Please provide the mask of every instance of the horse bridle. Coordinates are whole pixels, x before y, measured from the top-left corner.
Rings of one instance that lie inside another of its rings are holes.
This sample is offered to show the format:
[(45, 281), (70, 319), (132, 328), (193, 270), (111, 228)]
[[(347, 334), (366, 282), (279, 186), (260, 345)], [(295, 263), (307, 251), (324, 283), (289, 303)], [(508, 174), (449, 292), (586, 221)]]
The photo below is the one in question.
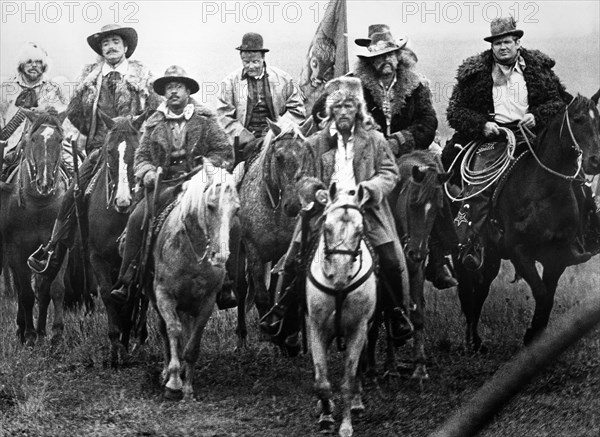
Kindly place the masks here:
[[(31, 160), (24, 156), (28, 155), (29, 151), (25, 149), (22, 159), (26, 159), (28, 174), (30, 181), (34, 181), (37, 177), (38, 170), (35, 162), (31, 162)], [(56, 177), (61, 164), (62, 158), (62, 151), (61, 151), (54, 167), (51, 174), (52, 178), (52, 187), (49, 194), (54, 194), (57, 186), (58, 178)], [(39, 127), (48, 127), (55, 130), (58, 128), (56, 126), (46, 123), (39, 125)]]

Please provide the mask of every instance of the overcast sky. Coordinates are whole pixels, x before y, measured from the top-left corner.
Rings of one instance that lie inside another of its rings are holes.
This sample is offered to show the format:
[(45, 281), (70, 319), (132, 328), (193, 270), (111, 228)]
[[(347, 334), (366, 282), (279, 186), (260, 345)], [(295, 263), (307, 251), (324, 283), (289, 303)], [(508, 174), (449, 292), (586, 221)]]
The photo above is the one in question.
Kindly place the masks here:
[[(117, 22), (122, 25), (134, 27), (139, 35), (138, 48), (132, 57), (146, 63), (156, 75), (161, 75), (170, 64), (180, 64), (198, 81), (215, 84), (229, 72), (240, 66), (239, 54), (233, 49), (240, 44), (242, 35), (249, 31), (260, 32), (271, 51), (267, 56), (267, 62), (286, 70), (295, 77), (299, 76), (306, 52), (328, 1), (248, 1), (226, 2), (220, 1), (186, 2), (167, 1), (105, 2), (72, 1), (68, 2), (35, 2), (1, 1), (0, 58), (0, 75), (4, 80), (14, 72), (18, 48), (23, 42), (36, 41), (47, 49), (53, 61), (51, 76), (72, 80), (77, 76), (83, 65), (94, 61), (95, 55), (86, 42), (87, 36), (99, 30), (102, 25)], [(356, 48), (354, 38), (366, 37), (368, 24), (388, 23), (396, 37), (406, 35), (424, 65), (435, 65), (435, 60), (427, 59), (430, 52), (454, 53), (460, 41), (465, 53), (458, 51), (448, 70), (454, 72), (464, 57), (486, 49), (490, 46), (481, 39), (489, 34), (489, 21), (499, 15), (514, 15), (519, 22), (518, 27), (524, 30), (523, 45), (545, 51), (561, 63), (563, 41), (571, 41), (580, 64), (575, 67), (589, 78), (582, 82), (591, 89), (578, 90), (589, 94), (600, 86), (600, 2), (596, 1), (500, 1), (492, 2), (466, 1), (434, 2), (412, 1), (347, 1), (350, 66), (354, 63)]]

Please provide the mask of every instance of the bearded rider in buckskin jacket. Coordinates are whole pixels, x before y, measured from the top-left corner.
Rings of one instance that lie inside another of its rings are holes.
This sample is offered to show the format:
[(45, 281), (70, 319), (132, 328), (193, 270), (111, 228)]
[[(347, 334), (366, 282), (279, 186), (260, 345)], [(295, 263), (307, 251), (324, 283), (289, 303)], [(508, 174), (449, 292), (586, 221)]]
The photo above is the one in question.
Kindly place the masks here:
[[(478, 151), (474, 169), (484, 169), (497, 159), (506, 147), (506, 139), (498, 127), (508, 128), (516, 134), (517, 153), (524, 148), (520, 146), (524, 141), (518, 125), (526, 126), (535, 134), (541, 132), (552, 118), (572, 99), (553, 70), (555, 61), (540, 51), (522, 48), (520, 40), (524, 32), (517, 28), (513, 17), (497, 18), (491, 22), (491, 35), (483, 39), (491, 43), (491, 49), (466, 59), (458, 69), (456, 85), (451, 96), (447, 112), (448, 123), (457, 132), (447, 144), (443, 154), (444, 163), (448, 166), (461, 148), (473, 141), (485, 142), (485, 148)], [(490, 237), (482, 232), (490, 207), (490, 198), (495, 188), (491, 187), (471, 199), (464, 201), (455, 220), (461, 251), (461, 261), (467, 269), (476, 270), (482, 267), (484, 240)], [(581, 241), (572, 246), (573, 263), (585, 262), (592, 255), (582, 247)], [(468, 186), (464, 194), (475, 193), (482, 186)], [(580, 202), (587, 195), (582, 192)]]

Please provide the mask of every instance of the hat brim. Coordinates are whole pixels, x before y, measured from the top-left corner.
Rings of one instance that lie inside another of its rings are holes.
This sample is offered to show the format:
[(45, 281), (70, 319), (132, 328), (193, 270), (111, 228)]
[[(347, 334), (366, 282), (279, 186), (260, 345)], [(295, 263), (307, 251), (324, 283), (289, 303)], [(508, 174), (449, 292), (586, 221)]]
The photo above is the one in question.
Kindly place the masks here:
[(359, 39), (355, 39), (355, 44), (362, 47), (368, 47), (371, 43), (371, 39), (369, 38), (357, 38)]
[(248, 52), (246, 51), (255, 52), (261, 52), (265, 53), (270, 51), (270, 49), (264, 48), (260, 49), (252, 48), (253, 49), (248, 48), (244, 48), (241, 46), (237, 47), (235, 49), (241, 52)]
[(405, 47), (408, 41), (406, 40), (400, 40), (396, 47), (390, 47), (376, 52), (372, 52), (368, 51), (364, 53), (356, 55), (360, 58), (365, 59), (372, 58), (386, 54), (392, 52), (397, 51)]
[(186, 85), (186, 87), (190, 89), (190, 94), (194, 94), (199, 91), (199, 84), (193, 79), (183, 76), (167, 76), (156, 79), (154, 82), (153, 88), (156, 93), (164, 97), (165, 92), (165, 88), (168, 83), (173, 82), (180, 82)]
[(484, 40), (488, 42), (492, 42), (497, 39), (500, 38), (507, 36), (516, 36), (520, 39), (524, 34), (525, 33), (521, 30), (517, 29), (518, 30), (511, 31), (496, 35), (492, 36), (485, 37)]
[(127, 46), (127, 50), (124, 57), (128, 58), (132, 55), (136, 48), (138, 43), (138, 36), (136, 31), (132, 28), (127, 27), (125, 28), (114, 29), (108, 31), (95, 33), (87, 38), (87, 41), (89, 45), (95, 52), (101, 56), (103, 56), (101, 45), (102, 40), (109, 35), (119, 35)]

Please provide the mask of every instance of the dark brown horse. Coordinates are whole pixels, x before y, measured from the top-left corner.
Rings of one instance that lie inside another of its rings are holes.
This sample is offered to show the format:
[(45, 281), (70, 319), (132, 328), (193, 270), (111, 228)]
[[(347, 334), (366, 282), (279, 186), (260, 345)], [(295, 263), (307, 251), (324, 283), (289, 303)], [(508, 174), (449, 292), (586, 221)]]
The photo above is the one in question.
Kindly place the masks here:
[(31, 285), (31, 273), (27, 263), (28, 256), (50, 238), (54, 222), (68, 182), (65, 174), (61, 172), (63, 133), (60, 120), (55, 115), (44, 113), (27, 113), (32, 123), (24, 138), (21, 158), (14, 183), (2, 185), (2, 207), (0, 221), (3, 256), (11, 271), (18, 297), (18, 313), (17, 317), (18, 333), (20, 340), (30, 346), (34, 345), (38, 335), (45, 335), (46, 316), (49, 303), (53, 299), (55, 311), (53, 326), (53, 335), (58, 338), (63, 331), (63, 293), (56, 288), (51, 297), (50, 283), (41, 283), (38, 288), (39, 310), (37, 331), (33, 322), (33, 311), (35, 295)]
[[(270, 262), (274, 265), (283, 255), (289, 246), (296, 220), (294, 216), (298, 214), (300, 206), (295, 187), (297, 172), (300, 165), (303, 143), (305, 138), (299, 127), (293, 124), (279, 125), (270, 122), (270, 131), (265, 138), (261, 152), (255, 160), (250, 163), (239, 189), (241, 207), (239, 211), (242, 233), (242, 246), (247, 258), (248, 274), (250, 281), (250, 291), (255, 293), (254, 299), (261, 318), (271, 306), (273, 293), (267, 291), (265, 277), (265, 265)], [(245, 312), (247, 308), (245, 290), (238, 286), (239, 303), (238, 334), (243, 344), (245, 340), (246, 332)], [(272, 281), (270, 289), (274, 290), (276, 281)]]
[(111, 343), (111, 360), (113, 365), (117, 365), (119, 356), (125, 359), (129, 336), (129, 330), (127, 308), (122, 309), (114, 303), (110, 296), (110, 291), (117, 278), (121, 260), (118, 248), (118, 239), (125, 228), (130, 212), (133, 208), (133, 192), (135, 184), (133, 170), (134, 154), (139, 144), (139, 129), (145, 118), (145, 113), (132, 121), (125, 117), (120, 117), (113, 119), (103, 116), (103, 120), (109, 129), (101, 153), (96, 174), (88, 186), (87, 212), (86, 216), (89, 228), (89, 258), (107, 313), (109, 338)]
[[(424, 264), (428, 254), (428, 241), (435, 220), (443, 207), (443, 185), (451, 174), (444, 172), (440, 161), (429, 151), (415, 151), (399, 158), (398, 163), (401, 180), (388, 197), (396, 223), (407, 265), (411, 301), (416, 305), (411, 314), (411, 319), (415, 328), (413, 356), (415, 367), (412, 377), (421, 381), (428, 378), (424, 345), (425, 308), (424, 291)], [(378, 327), (375, 323), (371, 331), (368, 351), (369, 369), (373, 372), (375, 364), (375, 344), (378, 334)], [(396, 366), (394, 354), (394, 346), (388, 332), (386, 371), (396, 373)]]
[[(468, 343), (476, 349), (480, 349), (482, 341), (477, 330), (482, 307), (489, 292), (490, 284), (498, 274), (501, 258), (512, 260), (516, 270), (530, 286), (535, 302), (534, 316), (524, 338), (526, 345), (546, 328), (553, 305), (557, 284), (569, 261), (570, 246), (574, 241), (578, 232), (580, 215), (574, 191), (576, 182), (573, 177), (581, 170), (588, 175), (600, 174), (600, 124), (597, 103), (597, 94), (594, 101), (578, 95), (554, 117), (532, 146), (514, 164), (505, 183), (496, 189), (492, 214), (499, 224), (501, 236), (497, 244), (488, 243), (485, 248), (485, 263), (478, 272), (469, 272), (455, 260), (459, 282), (459, 296), (467, 324), (466, 338)], [(536, 261), (543, 265), (543, 275), (539, 275), (535, 265)]]

